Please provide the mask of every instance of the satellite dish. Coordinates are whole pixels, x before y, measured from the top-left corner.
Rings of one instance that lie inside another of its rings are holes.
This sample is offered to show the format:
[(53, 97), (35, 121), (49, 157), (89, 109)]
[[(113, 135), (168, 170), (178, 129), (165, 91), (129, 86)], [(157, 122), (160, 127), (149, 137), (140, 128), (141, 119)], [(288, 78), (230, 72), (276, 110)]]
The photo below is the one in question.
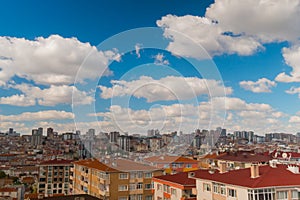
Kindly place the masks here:
[(285, 158), (283, 159), (287, 158), (287, 153), (282, 153), (282, 158)]

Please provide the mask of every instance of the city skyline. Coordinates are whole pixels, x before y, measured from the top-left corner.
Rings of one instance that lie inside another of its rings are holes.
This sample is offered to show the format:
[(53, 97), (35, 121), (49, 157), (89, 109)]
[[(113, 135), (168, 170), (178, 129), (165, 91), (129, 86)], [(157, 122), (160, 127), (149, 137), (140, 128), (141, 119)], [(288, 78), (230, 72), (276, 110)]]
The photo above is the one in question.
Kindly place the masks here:
[[(246, 1), (242, 3), (238, 0), (226, 1), (192, 1), (188, 3), (181, 1), (162, 1), (141, 2), (129, 1), (77, 2), (41, 2), (37, 1), (19, 2), (20, 6), (13, 12), (6, 8), (12, 7), (13, 2), (3, 2), (0, 11), (0, 18), (3, 29), (0, 30), (0, 121), (1, 133), (12, 128), (24, 134), (30, 134), (33, 127), (51, 127), (60, 132), (80, 129), (84, 131), (91, 128), (104, 132), (115, 131), (134, 133), (145, 133), (149, 129), (158, 129), (162, 132), (175, 131), (191, 132), (198, 128), (203, 129), (213, 129), (220, 126), (225, 127), (230, 132), (237, 130), (250, 130), (261, 135), (273, 132), (297, 133), (300, 122), (299, 86), (300, 48), (299, 44), (300, 32), (299, 25), (300, 2), (296, 0), (284, 1)], [(125, 35), (129, 29), (134, 34), (146, 33), (140, 42), (135, 42), (135, 38), (122, 44), (115, 44), (111, 42), (106, 46), (100, 45), (112, 37)], [(160, 36), (154, 50), (147, 46), (147, 38), (153, 39), (156, 33)], [(196, 65), (213, 68), (213, 76), (200, 67), (193, 66), (190, 61), (197, 61)], [(123, 50), (124, 45), (131, 45), (128, 51)], [(199, 55), (196, 47), (200, 47), (204, 50)], [(100, 66), (93, 69), (87, 66)], [(96, 82), (96, 88), (91, 86)], [(149, 29), (142, 27), (155, 27)]]

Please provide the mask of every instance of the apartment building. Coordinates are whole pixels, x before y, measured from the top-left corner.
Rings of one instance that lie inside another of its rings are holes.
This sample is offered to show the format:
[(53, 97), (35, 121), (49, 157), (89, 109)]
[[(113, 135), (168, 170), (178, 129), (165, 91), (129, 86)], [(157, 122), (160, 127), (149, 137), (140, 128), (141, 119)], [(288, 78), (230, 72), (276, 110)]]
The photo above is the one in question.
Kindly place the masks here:
[(163, 170), (143, 164), (123, 159), (118, 159), (108, 160), (101, 162), (95, 159), (88, 159), (74, 162), (74, 167), (72, 179), (73, 181), (73, 194), (89, 194), (96, 197), (117, 200), (152, 200), (153, 196), (152, 191), (153, 187), (152, 178), (154, 176), (159, 176), (163, 174)]
[(272, 162), (270, 165), (260, 166), (256, 164), (252, 164), (250, 168), (248, 168), (237, 170), (227, 171), (226, 163), (223, 163), (219, 170), (198, 170), (194, 172), (189, 172), (189, 178), (196, 178), (196, 188), (197, 200), (255, 200), (300, 200), (300, 179), (299, 166), (293, 165), (279, 165)]
[(182, 172), (177, 174), (171, 175), (167, 175), (155, 177), (153, 178), (154, 186), (154, 199), (157, 200), (188, 200), (192, 200), (192, 199), (196, 200), (196, 195), (192, 193), (194, 192), (192, 191), (196, 189), (196, 183), (195, 179), (191, 178), (188, 177), (188, 172)]
[(37, 187), (38, 194), (45, 196), (51, 196), (61, 194), (61, 195), (65, 195), (69, 193), (70, 185), (70, 168), (71, 168), (73, 164), (72, 165), (73, 160), (65, 160), (53, 159), (55, 160), (51, 160), (45, 161), (40, 163), (39, 167), (38, 182), (38, 189)]

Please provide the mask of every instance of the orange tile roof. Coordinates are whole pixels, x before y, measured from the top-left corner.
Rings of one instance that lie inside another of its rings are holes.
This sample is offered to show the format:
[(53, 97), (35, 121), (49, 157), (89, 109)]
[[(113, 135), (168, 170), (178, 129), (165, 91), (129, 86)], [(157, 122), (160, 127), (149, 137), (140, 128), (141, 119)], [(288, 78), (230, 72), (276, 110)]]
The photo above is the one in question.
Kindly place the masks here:
[(113, 168), (95, 159), (84, 159), (86, 160), (82, 160), (74, 162), (72, 162), (76, 165), (79, 165), (84, 166), (95, 169), (102, 171), (109, 172), (118, 172), (119, 170)]
[[(120, 171), (154, 171), (159, 170), (158, 168), (151, 166), (150, 166), (147, 164), (142, 163), (138, 162), (136, 162), (129, 160), (118, 158), (120, 159), (115, 159), (112, 163), (112, 161), (108, 163), (110, 167), (111, 167)], [(114, 163), (115, 163), (115, 165), (111, 164)]]

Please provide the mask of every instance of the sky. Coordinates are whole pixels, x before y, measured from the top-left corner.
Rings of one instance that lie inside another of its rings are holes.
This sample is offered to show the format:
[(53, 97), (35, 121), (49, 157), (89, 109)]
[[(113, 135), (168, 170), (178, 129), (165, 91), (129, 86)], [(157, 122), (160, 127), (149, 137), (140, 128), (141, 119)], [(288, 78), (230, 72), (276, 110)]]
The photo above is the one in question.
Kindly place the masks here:
[(151, 0), (139, 1), (135, 0), (71, 1), (32, 1), (1, 1), (0, 11), (0, 131), (6, 132), (10, 127), (23, 134), (30, 134), (32, 128), (45, 127), (52, 127), (59, 132), (79, 130), (84, 132), (91, 127), (103, 132), (115, 131), (144, 134), (150, 129), (159, 129), (163, 134), (178, 130), (188, 134), (196, 129), (213, 129), (224, 126), (230, 133), (237, 130), (250, 130), (260, 135), (272, 132), (298, 133), (300, 123), (300, 0), (218, 0), (214, 1), (196, 0)]

